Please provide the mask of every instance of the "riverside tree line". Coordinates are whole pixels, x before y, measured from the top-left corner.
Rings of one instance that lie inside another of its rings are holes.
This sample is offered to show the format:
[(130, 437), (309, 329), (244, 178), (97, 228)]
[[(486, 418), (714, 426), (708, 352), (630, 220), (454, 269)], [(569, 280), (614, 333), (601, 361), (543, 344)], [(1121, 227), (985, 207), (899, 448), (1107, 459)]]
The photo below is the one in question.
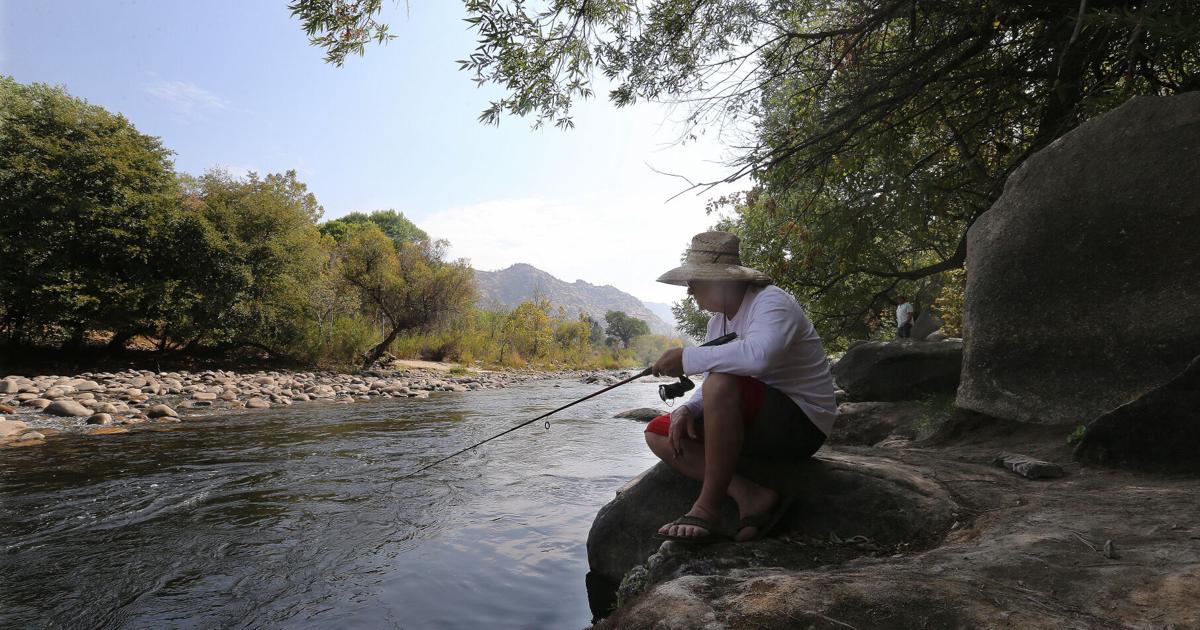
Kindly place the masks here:
[(101, 343), (118, 352), (133, 338), (154, 343), (158, 350), (228, 352), (247, 348), (311, 364), (371, 364), (391, 349), (407, 356), (509, 365), (615, 366), (656, 357), (672, 340), (650, 334), (645, 322), (611, 311), (603, 324), (535, 299), (510, 310), (477, 309), (472, 270), (464, 260), (447, 260), (445, 241), (435, 240), (395, 210), (355, 213), (322, 223), (323, 209), (295, 172), (237, 177), (216, 168), (198, 177), (174, 172), (170, 151), (157, 138), (140, 133), (128, 120), (50, 86), (0, 79), (0, 336), (8, 347), (55, 346), (71, 351)]

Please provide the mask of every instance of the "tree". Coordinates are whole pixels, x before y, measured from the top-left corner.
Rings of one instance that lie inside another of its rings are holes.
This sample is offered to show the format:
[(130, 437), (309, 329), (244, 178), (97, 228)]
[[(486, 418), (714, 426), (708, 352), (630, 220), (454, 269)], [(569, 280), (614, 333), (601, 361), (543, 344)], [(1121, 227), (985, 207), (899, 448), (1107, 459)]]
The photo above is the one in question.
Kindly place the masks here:
[(429, 242), (430, 238), (426, 233), (405, 217), (402, 213), (390, 209), (374, 211), (370, 213), (352, 212), (342, 217), (326, 222), (320, 226), (321, 232), (332, 237), (340, 242), (352, 226), (370, 223), (375, 225), (389, 237), (398, 249), (404, 243), (414, 243)]
[(118, 341), (148, 324), (163, 300), (167, 287), (157, 270), (170, 256), (170, 213), (178, 192), (168, 152), (157, 138), (142, 134), (125, 118), (71, 96), (61, 89), (41, 84), (24, 85), (0, 75), (0, 261), (0, 327), (12, 341), (61, 339), (66, 346), (78, 347), (89, 330), (116, 331)]
[(590, 345), (599, 346), (604, 343), (604, 329), (600, 324), (587, 313), (581, 313), (580, 318), (589, 328), (588, 341)]
[(197, 178), (183, 178), (184, 189), (172, 263), (159, 271), (175, 281), (170, 316), (165, 318), (160, 336), (183, 339), (186, 347), (206, 342), (223, 346), (254, 346), (279, 354), (302, 337), (306, 321), (314, 317), (313, 289), (320, 288), (332, 245), (324, 240), (312, 221), (315, 202), (292, 173), (261, 178), (253, 173), (243, 180), (216, 168)]
[(671, 310), (678, 327), (679, 331), (687, 335), (698, 342), (702, 342), (706, 338), (708, 322), (711, 316), (700, 310), (693, 297), (689, 295), (684, 299), (672, 305)]
[[(880, 0), (870, 2), (733, 0), (563, 1), (544, 6), (503, 0), (468, 0), (468, 21), (479, 35), (479, 47), (460, 63), (480, 83), (494, 83), (506, 91), (480, 115), (491, 124), (507, 113), (569, 128), (572, 105), (591, 94), (596, 70), (617, 85), (608, 96), (618, 107), (641, 99), (685, 103), (692, 136), (717, 123), (734, 133), (737, 153), (723, 182), (751, 179), (749, 193), (728, 200), (739, 214), (728, 227), (740, 232), (754, 262), (808, 303), (819, 326), (849, 337), (861, 333), (892, 291), (936, 290), (941, 274), (964, 265), (966, 229), (999, 197), (1005, 179), (1027, 158), (1087, 119), (1139, 94), (1171, 94), (1200, 88), (1200, 12), (1191, 0), (994, 1), (985, 4)], [(296, 0), (290, 6), (312, 37), (337, 62), (374, 39), (386, 40), (375, 2)]]
[(637, 336), (650, 334), (650, 330), (645, 321), (632, 317), (621, 311), (607, 311), (605, 317), (607, 325), (605, 332), (612, 337), (620, 341), (624, 347), (628, 347), (631, 340)]
[(338, 246), (338, 274), (359, 296), (364, 306), (377, 312), (385, 324), (385, 337), (363, 356), (363, 367), (369, 366), (378, 360), (401, 332), (428, 326), (445, 316), (465, 310), (474, 300), (473, 272), (464, 262), (445, 263), (435, 257), (436, 250), (413, 243), (404, 243), (399, 247), (373, 222), (352, 226)]

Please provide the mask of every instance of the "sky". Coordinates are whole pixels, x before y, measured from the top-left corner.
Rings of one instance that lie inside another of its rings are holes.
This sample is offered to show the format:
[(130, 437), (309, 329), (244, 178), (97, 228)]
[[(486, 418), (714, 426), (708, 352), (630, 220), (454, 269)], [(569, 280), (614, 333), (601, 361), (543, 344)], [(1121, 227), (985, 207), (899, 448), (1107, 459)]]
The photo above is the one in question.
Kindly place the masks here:
[(718, 221), (704, 211), (707, 199), (742, 188), (738, 184), (675, 196), (688, 186), (683, 178), (706, 182), (725, 176), (730, 155), (714, 132), (680, 145), (682, 113), (652, 102), (618, 110), (602, 96), (577, 107), (574, 130), (531, 129), (532, 120), (507, 117), (496, 127), (477, 123), (477, 115), (501, 93), (491, 86), (477, 87), (455, 62), (476, 46), (459, 2), (385, 2), (385, 17), (397, 39), (350, 59), (340, 68), (323, 63), (323, 50), (311, 46), (283, 0), (142, 1), (0, 0), (0, 72), (21, 81), (62, 85), (70, 94), (124, 115), (142, 132), (159, 137), (173, 151), (176, 170), (194, 174), (219, 166), (235, 173), (296, 171), (325, 208), (325, 220), (354, 211), (398, 209), (433, 237), (450, 240), (452, 257), (469, 259), (474, 267), (490, 271), (524, 261), (565, 280), (613, 285), (646, 301), (672, 302), (684, 297), (682, 288), (655, 283), (656, 276), (677, 264), (691, 237)]

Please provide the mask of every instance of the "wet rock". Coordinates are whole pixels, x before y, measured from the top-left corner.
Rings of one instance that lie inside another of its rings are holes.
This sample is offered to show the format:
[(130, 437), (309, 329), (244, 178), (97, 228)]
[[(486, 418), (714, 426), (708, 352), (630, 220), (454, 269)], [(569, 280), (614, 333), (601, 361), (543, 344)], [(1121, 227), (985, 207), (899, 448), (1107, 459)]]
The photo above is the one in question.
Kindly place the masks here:
[(29, 407), (40, 410), (44, 409), (50, 405), (52, 401), (40, 398), (35, 398), (29, 399), (20, 404), (24, 407)]
[(178, 417), (178, 413), (173, 409), (167, 405), (163, 404), (158, 404), (150, 407), (145, 410), (145, 415), (150, 418), (155, 418), (167, 416), (172, 417)]
[(641, 421), (648, 421), (660, 415), (666, 414), (668, 412), (652, 408), (644, 407), (627, 410), (620, 412), (614, 415), (615, 418), (623, 418)]
[(1040, 460), (1023, 455), (1010, 453), (1001, 453), (993, 460), (993, 465), (1007, 469), (1026, 478), (1033, 479), (1059, 478), (1065, 475), (1064, 469), (1057, 464)]
[(22, 439), (9, 442), (3, 445), (10, 447), (26, 447), (43, 445), (45, 444), (44, 440), (38, 439), (26, 440)]
[(1160, 387), (1153, 389), (1136, 399), (1100, 416), (1088, 424), (1074, 452), (1074, 458), (1085, 462), (1159, 472), (1200, 472), (1200, 356), (1196, 356), (1181, 373)]
[(962, 359), (963, 346), (961, 341), (946, 340), (941, 342), (925, 343), (906, 341), (868, 341), (853, 346), (833, 368), (833, 374), (838, 386), (853, 400), (876, 401), (912, 400), (926, 394), (954, 393), (958, 385)]
[(0, 438), (4, 438), (12, 436), (18, 435), (26, 430), (27, 426), (26, 422), (11, 420), (7, 420), (0, 416)]
[(46, 406), (43, 411), (49, 414), (61, 416), (86, 417), (92, 415), (93, 411), (75, 401), (65, 400), (57, 400)]
[(1200, 217), (1200, 91), (1164, 97), (1140, 96), (1086, 122), (1030, 157), (1007, 179), (1002, 195), (969, 229), (964, 329), (967, 333), (958, 406), (997, 418), (1027, 422), (1073, 426), (1089, 422), (1179, 374), (1200, 349)]
[(191, 398), (196, 401), (206, 401), (210, 402), (216, 400), (218, 396), (216, 393), (210, 392), (196, 392), (192, 394)]
[(104, 402), (92, 407), (93, 412), (98, 413), (115, 414), (119, 412), (119, 410), (117, 406), (111, 403)]
[(30, 431), (20, 435), (18, 440), (42, 440), (46, 437), (43, 433), (36, 431)]
[(4, 404), (0, 404), (0, 414), (10, 414), (15, 412), (16, 408), (10, 405)]
[(246, 408), (255, 409), (266, 409), (271, 407), (271, 403), (268, 402), (260, 398), (251, 398), (245, 402)]
[(108, 435), (129, 433), (129, 429), (122, 427), (117, 427), (100, 427), (87, 431), (85, 435)]
[(96, 413), (87, 419), (86, 423), (90, 425), (108, 425), (113, 423), (113, 417), (107, 413)]

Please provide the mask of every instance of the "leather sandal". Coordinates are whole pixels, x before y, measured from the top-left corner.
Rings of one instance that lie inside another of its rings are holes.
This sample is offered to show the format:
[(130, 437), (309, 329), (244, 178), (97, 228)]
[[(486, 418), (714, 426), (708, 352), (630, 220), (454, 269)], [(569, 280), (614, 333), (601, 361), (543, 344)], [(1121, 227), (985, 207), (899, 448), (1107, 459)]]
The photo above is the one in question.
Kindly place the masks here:
[(709, 521), (699, 516), (691, 516), (684, 514), (666, 526), (683, 525), (704, 528), (707, 532), (699, 536), (681, 536), (656, 532), (653, 537), (658, 540), (673, 541), (683, 543), (700, 545), (709, 544), (730, 540), (730, 535), (726, 532), (722, 531)]

